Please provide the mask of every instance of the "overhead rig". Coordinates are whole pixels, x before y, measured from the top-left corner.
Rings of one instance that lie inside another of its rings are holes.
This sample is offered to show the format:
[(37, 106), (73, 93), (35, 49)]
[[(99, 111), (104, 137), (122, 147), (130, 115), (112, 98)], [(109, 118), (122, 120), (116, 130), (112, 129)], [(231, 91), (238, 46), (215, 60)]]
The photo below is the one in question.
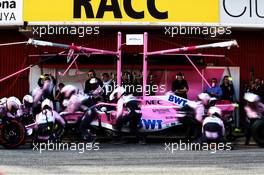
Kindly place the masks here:
[[(62, 75), (65, 75), (68, 70), (69, 70), (74, 63), (77, 69), (78, 67), (76, 61), (80, 53), (81, 54), (86, 54), (91, 55), (96, 54), (109, 55), (113, 55), (117, 57), (117, 85), (121, 87), (122, 67), (122, 54), (121, 49), (123, 44), (122, 41), (122, 33), (118, 31), (117, 40), (117, 50), (113, 51), (101, 49), (91, 48), (80, 46), (73, 44), (70, 45), (66, 44), (56, 43), (47, 41), (37, 40), (30, 38), (26, 43), (30, 45), (48, 47), (54, 47), (61, 48), (68, 51), (67, 58), (69, 65), (66, 70)], [(147, 79), (148, 63), (148, 57), (155, 55), (172, 55), (183, 54), (191, 64), (197, 72), (210, 88), (210, 85), (202, 74), (196, 66), (189, 57), (186, 52), (190, 51), (214, 48), (226, 48), (230, 49), (232, 47), (239, 47), (237, 41), (235, 40), (207, 44), (184, 47), (155, 51), (148, 51), (148, 33), (144, 33), (143, 56), (143, 97), (146, 96)], [(25, 71), (36, 65), (31, 65), (27, 67), (3, 78), (0, 81), (1, 82)], [(26, 42), (18, 42), (18, 44), (23, 44)], [(65, 50), (64, 52), (58, 54), (64, 54)], [(204, 54), (198, 54), (201, 56)], [(10, 45), (13, 43), (9, 43)], [(71, 62), (70, 64), (70, 60), (72, 60)]]

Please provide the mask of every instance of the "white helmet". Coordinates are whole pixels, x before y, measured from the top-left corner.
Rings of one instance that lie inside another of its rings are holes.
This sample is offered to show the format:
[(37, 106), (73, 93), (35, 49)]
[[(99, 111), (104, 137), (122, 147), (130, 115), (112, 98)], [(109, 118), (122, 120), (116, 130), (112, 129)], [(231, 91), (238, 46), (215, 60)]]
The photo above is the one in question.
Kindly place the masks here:
[(208, 111), (208, 114), (211, 115), (215, 115), (216, 114), (220, 116), (222, 115), (222, 112), (220, 108), (213, 106), (214, 107), (210, 107)]
[(244, 98), (246, 101), (254, 103), (252, 102), (255, 102), (260, 101), (260, 97), (257, 95), (253, 93), (245, 93)]
[(64, 97), (69, 98), (70, 98), (71, 95), (75, 93), (77, 93), (77, 88), (75, 86), (71, 85), (67, 85), (63, 87), (61, 91), (62, 94), (64, 94)]
[(6, 102), (8, 111), (10, 111), (10, 112), (18, 110), (21, 105), (21, 103), (19, 99), (13, 96), (11, 97), (9, 97)]
[(6, 97), (2, 97), (4, 98), (0, 99), (0, 105), (3, 104), (5, 104), (7, 102), (7, 98)]
[(46, 99), (42, 102), (41, 107), (41, 108), (43, 111), (45, 107), (48, 107), (53, 110), (53, 104), (51, 100), (47, 99)]
[(206, 93), (202, 93), (198, 95), (198, 98), (201, 100), (207, 101), (210, 100), (211, 97)]
[(23, 102), (22, 100), (23, 104), (27, 103), (32, 104), (33, 102), (33, 97), (30, 95), (25, 95), (23, 98)]
[(124, 88), (119, 86), (120, 87), (118, 87), (110, 94), (109, 99), (111, 101), (115, 99), (115, 98), (119, 99), (125, 92), (125, 89)]

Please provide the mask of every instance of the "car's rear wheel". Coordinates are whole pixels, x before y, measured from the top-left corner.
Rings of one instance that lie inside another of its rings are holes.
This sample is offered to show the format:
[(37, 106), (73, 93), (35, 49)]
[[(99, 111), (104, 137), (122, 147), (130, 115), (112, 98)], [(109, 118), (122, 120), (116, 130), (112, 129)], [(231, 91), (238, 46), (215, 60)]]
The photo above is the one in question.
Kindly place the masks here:
[(20, 122), (14, 119), (9, 119), (11, 120), (7, 120), (0, 128), (0, 141), (3, 146), (8, 149), (12, 149), (16, 148), (25, 143), (26, 131), (26, 130), (23, 124)]
[(258, 120), (253, 124), (251, 130), (252, 128), (252, 135), (254, 139), (259, 146), (264, 147), (264, 119), (260, 119)]

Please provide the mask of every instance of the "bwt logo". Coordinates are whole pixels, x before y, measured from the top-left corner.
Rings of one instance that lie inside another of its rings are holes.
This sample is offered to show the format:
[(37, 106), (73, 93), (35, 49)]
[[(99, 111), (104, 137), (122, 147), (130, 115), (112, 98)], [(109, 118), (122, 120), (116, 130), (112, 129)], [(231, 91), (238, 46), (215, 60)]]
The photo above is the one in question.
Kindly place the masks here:
[(186, 106), (186, 105), (188, 101), (185, 99), (178, 97), (179, 96), (170, 95), (168, 101), (169, 101), (178, 105), (182, 106)]
[(139, 128), (141, 128), (145, 127), (147, 131), (148, 130), (151, 129), (153, 130), (157, 128), (158, 129), (162, 129), (162, 126), (163, 120), (153, 120), (147, 119), (149, 120), (145, 119), (141, 119), (140, 123), (139, 124)]
[[(119, 0), (101, 0), (99, 6), (98, 10), (97, 8), (97, 13), (94, 13), (94, 9), (91, 3), (91, 1), (96, 1), (94, 0), (74, 0), (74, 15), (73, 13), (74, 18), (81, 18), (81, 11), (82, 7), (84, 8), (86, 16), (86, 18), (97, 18), (99, 19), (104, 17), (105, 12), (112, 12), (114, 16), (115, 19), (123, 18), (122, 10), (120, 9), (120, 5), (118, 1)], [(144, 10), (140, 11), (134, 9), (132, 5), (132, 0), (123, 0), (124, 13), (130, 17), (134, 19), (143, 19), (145, 16), (145, 12)], [(147, 3), (148, 11), (153, 18), (158, 19), (168, 19), (168, 11), (163, 12), (159, 11), (157, 7), (156, 6), (155, 0), (147, 0)]]

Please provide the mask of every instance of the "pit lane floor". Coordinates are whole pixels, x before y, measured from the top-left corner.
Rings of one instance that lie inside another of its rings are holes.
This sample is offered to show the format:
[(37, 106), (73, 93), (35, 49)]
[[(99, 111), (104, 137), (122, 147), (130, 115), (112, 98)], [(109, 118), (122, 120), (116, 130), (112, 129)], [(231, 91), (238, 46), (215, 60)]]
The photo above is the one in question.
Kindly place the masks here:
[(237, 145), (235, 149), (231, 151), (216, 151), (216, 154), (211, 151), (174, 151), (173, 153), (166, 148), (164, 143), (150, 143), (146, 145), (141, 145), (133, 143), (118, 145), (107, 143), (99, 143), (99, 151), (86, 151), (83, 153), (78, 153), (78, 151), (65, 151), (60, 150), (54, 151), (43, 151), (41, 154), (39, 150), (33, 150), (26, 146), (16, 150), (6, 150), (0, 147), (0, 175), (19, 174), (102, 174), (106, 175), (111, 174), (117, 175), (122, 174), (145, 174), (160, 174), (207, 175), (222, 175), (229, 174), (235, 175), (264, 174), (264, 149), (259, 148), (255, 145), (251, 146), (247, 146)]

